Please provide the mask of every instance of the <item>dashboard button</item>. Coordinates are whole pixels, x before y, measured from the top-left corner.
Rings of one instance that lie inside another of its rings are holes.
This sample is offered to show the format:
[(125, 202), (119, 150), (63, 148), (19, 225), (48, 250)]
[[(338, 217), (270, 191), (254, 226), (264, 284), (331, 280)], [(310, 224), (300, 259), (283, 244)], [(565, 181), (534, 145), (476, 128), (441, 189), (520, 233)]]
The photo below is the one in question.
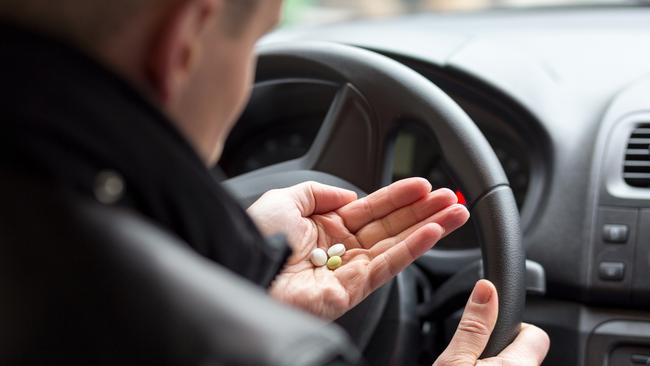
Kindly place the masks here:
[(625, 264), (621, 262), (601, 262), (599, 266), (599, 276), (601, 280), (608, 281), (621, 281), (624, 279), (625, 269)]
[(629, 229), (627, 225), (617, 224), (607, 224), (603, 226), (603, 241), (611, 243), (626, 243), (628, 240), (628, 235)]

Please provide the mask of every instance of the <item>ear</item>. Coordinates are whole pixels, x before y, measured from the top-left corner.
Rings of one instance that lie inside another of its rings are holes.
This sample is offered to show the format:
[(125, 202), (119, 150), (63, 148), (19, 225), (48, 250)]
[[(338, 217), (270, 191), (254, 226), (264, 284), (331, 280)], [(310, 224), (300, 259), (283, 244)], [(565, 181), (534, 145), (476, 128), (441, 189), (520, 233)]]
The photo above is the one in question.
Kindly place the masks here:
[(149, 81), (161, 102), (166, 105), (172, 102), (192, 75), (200, 57), (205, 33), (216, 21), (215, 19), (223, 6), (223, 0), (186, 0), (174, 2), (162, 17), (150, 43), (151, 46), (144, 61)]

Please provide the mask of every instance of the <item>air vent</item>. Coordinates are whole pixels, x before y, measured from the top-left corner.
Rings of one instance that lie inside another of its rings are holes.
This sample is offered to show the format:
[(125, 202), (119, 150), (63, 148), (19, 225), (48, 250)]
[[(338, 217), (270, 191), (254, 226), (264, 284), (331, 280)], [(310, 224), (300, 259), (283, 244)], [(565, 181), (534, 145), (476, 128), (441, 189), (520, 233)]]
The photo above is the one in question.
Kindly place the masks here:
[(624, 180), (629, 185), (637, 187), (650, 188), (650, 123), (644, 123), (637, 126), (633, 131), (627, 145), (623, 173)]

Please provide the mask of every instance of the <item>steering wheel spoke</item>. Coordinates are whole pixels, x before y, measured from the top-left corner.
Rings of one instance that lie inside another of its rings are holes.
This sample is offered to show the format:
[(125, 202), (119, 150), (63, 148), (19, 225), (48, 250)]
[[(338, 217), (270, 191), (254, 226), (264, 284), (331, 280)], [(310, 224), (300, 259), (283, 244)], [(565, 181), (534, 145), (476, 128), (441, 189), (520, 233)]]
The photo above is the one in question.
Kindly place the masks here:
[(382, 155), (381, 149), (384, 140), (381, 131), (381, 125), (362, 95), (351, 84), (345, 84), (336, 94), (321, 128), (312, 146), (303, 159), (303, 167), (307, 169), (324, 172), (341, 178), (368, 192), (375, 190), (381, 185), (383, 170), (383, 159), (375, 158)]

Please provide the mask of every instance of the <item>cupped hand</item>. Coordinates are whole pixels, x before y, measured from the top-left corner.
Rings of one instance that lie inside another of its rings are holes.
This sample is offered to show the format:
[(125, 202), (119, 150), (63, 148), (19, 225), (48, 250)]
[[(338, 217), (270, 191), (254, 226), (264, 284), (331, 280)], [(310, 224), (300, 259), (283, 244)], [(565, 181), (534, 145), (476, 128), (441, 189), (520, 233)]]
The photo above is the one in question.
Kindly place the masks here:
[[(424, 178), (410, 178), (381, 189), (359, 200), (354, 192), (313, 182), (304, 183), (289, 188), (269, 191), (247, 210), (262, 232), (267, 235), (285, 233), (294, 253), (271, 286), (270, 294), (278, 300), (299, 307), (323, 318), (332, 319), (337, 318), (359, 303), (373, 291), (391, 279), (434, 245), (443, 237), (464, 224), (469, 219), (469, 213), (463, 205), (458, 204), (455, 194), (446, 188), (431, 192), (431, 186)], [(333, 271), (325, 267), (314, 267), (309, 258), (313, 249), (320, 248), (326, 250), (335, 243), (344, 243), (348, 251), (342, 257), (344, 265)]]
[(550, 342), (546, 333), (540, 329), (530, 324), (523, 324), (519, 334), (515, 340), (498, 355), (492, 358), (478, 359), (484, 350), (496, 323), (498, 312), (498, 298), (496, 289), (489, 281), (481, 280), (476, 285), (468, 302), (456, 332), (448, 347), (435, 362), (433, 366), (540, 366), (548, 351)]

